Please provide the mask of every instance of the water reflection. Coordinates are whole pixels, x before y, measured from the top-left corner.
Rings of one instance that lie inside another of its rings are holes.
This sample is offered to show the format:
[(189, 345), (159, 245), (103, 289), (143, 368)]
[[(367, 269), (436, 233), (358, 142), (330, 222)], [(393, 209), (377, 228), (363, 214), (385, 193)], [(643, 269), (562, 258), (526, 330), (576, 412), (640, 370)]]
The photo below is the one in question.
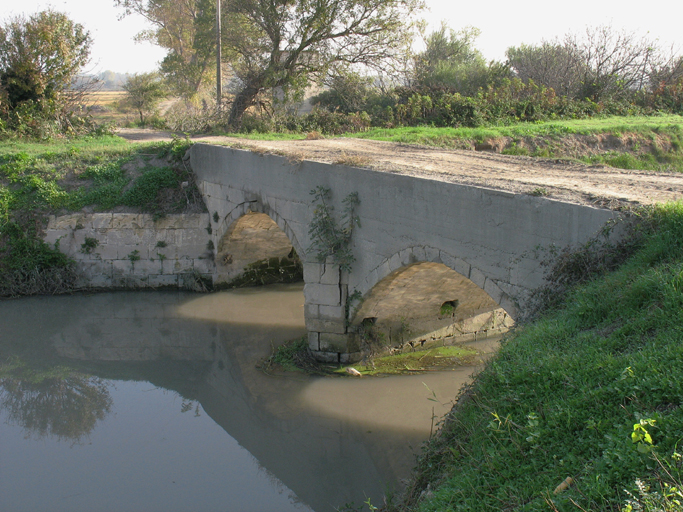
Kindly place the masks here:
[(78, 443), (90, 434), (99, 420), (103, 420), (111, 410), (112, 400), (105, 382), (100, 378), (76, 372), (66, 367), (55, 367), (45, 370), (29, 368), (27, 364), (18, 359), (10, 363), (0, 366), (0, 408), (5, 411), (8, 422), (19, 426), (25, 431), (28, 437), (53, 437), (59, 440), (70, 440)]
[[(167, 471), (200, 463), (185, 480), (193, 479), (192, 490), (205, 489), (192, 503), (192, 510), (215, 510), (216, 496), (222, 496), (225, 510), (254, 510), (250, 496), (268, 493), (255, 485), (266, 485), (294, 511), (305, 504), (317, 512), (329, 511), (344, 503), (381, 502), (382, 494), (410, 472), (415, 448), (429, 435), (433, 416), (440, 417), (470, 371), (394, 379), (317, 379), (306, 377), (267, 377), (254, 367), (256, 362), (269, 354), (273, 346), (304, 333), (302, 286), (279, 285), (270, 287), (204, 296), (181, 293), (111, 293), (87, 296), (34, 298), (2, 303), (0, 310), (0, 361), (22, 361), (22, 370), (3, 371), (3, 407), (6, 418), (25, 429), (60, 439), (82, 440), (87, 436), (94, 449), (123, 436), (98, 466), (86, 468), (87, 478), (109, 471), (125, 446), (134, 467), (146, 468), (137, 478), (149, 480), (149, 492), (133, 492), (127, 505), (118, 494), (111, 510), (132, 510), (146, 502), (146, 511), (182, 509), (180, 498), (161, 500), (160, 493), (171, 493), (171, 486), (152, 484), (161, 466)], [(10, 466), (30, 457), (13, 448), (17, 461), (3, 455), (0, 464)], [(113, 499), (110, 492), (93, 481), (89, 493)], [(271, 505), (259, 505), (261, 510), (287, 510), (282, 501), (270, 501)], [(151, 453), (138, 437), (157, 440), (159, 448)], [(39, 367), (53, 373), (51, 377), (30, 381)], [(151, 389), (171, 393), (170, 410), (154, 405), (170, 398)], [(131, 434), (118, 434), (124, 423), (137, 425)], [(168, 438), (179, 454), (168, 462)], [(245, 475), (252, 473), (245, 459), (260, 468), (246, 482)], [(213, 449), (205, 446), (185, 450), (213, 438)], [(52, 400), (52, 406), (38, 413), (38, 404)], [(437, 404), (428, 400), (432, 391), (445, 403)], [(145, 435), (146, 423), (163, 422)], [(218, 474), (226, 477), (223, 482), (210, 485)], [(234, 442), (235, 451), (220, 448)], [(0, 477), (0, 494), (6, 492)], [(79, 467), (62, 461), (59, 465)]]

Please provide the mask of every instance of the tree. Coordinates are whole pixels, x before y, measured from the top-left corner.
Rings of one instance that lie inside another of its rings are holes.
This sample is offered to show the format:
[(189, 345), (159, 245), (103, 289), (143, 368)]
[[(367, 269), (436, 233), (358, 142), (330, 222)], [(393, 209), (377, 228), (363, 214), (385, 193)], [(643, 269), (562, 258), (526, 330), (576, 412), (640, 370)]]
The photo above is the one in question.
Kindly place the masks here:
[(256, 104), (259, 93), (279, 88), (286, 92), (290, 89), (302, 88), (312, 81), (321, 82), (333, 66), (365, 66), (376, 69), (383, 69), (401, 60), (405, 62), (412, 29), (411, 17), (424, 6), (420, 0), (235, 0), (227, 7), (229, 27), (223, 41), (233, 58), (232, 66), (235, 77), (235, 94), (229, 114), (228, 125), (235, 127), (240, 125), (242, 116), (248, 108)]
[(557, 94), (574, 97), (579, 94), (584, 80), (586, 64), (581, 54), (573, 51), (556, 41), (552, 42), (545, 41), (536, 46), (524, 45), (507, 48), (506, 55), (510, 66), (517, 77), (526, 83), (530, 81), (553, 89)]
[(495, 63), (488, 67), (482, 54), (474, 45), (475, 41), (480, 34), (479, 28), (467, 27), (457, 31), (448, 28), (446, 24), (442, 23), (441, 28), (424, 38), (426, 49), (415, 58), (415, 78), (417, 86), (432, 88), (442, 88), (468, 96), (474, 95), (479, 89), (484, 87), (492, 81), (496, 81), (508, 74), (499, 77), (501, 70), (499, 64)]
[(581, 57), (584, 64), (583, 83), (579, 94), (580, 98), (589, 98), (595, 102), (606, 98), (623, 96), (646, 88), (649, 84), (649, 76), (651, 69), (658, 66), (661, 52), (653, 42), (632, 32), (617, 31), (610, 25), (591, 28), (587, 28), (583, 37), (570, 34), (565, 37), (564, 46), (570, 52)]
[(123, 86), (127, 94), (126, 102), (139, 112), (141, 126), (144, 125), (146, 115), (154, 113), (159, 103), (166, 95), (164, 86), (157, 73), (144, 73), (131, 75)]
[(589, 99), (596, 102), (612, 98), (619, 99), (645, 89), (650, 86), (652, 71), (660, 67), (661, 59), (661, 52), (654, 43), (633, 33), (615, 30), (611, 25), (587, 28), (583, 35), (567, 34), (562, 41), (543, 42), (537, 46), (529, 46), (523, 45), (518, 48), (509, 48), (507, 54), (510, 65), (519, 78), (525, 81), (532, 80), (536, 83), (553, 88), (557, 93), (581, 99)]
[(114, 4), (124, 10), (122, 17), (135, 13), (143, 17), (154, 27), (137, 35), (137, 39), (147, 41), (169, 50), (159, 68), (177, 93), (185, 97), (190, 97), (199, 92), (202, 86), (211, 81), (211, 71), (215, 55), (214, 23), (215, 19), (215, 0), (114, 0)]
[(75, 23), (64, 14), (49, 9), (26, 18), (22, 16), (12, 17), (0, 30), (0, 85), (10, 109), (14, 109), (23, 102), (38, 102), (42, 100), (53, 100), (65, 105), (73, 96), (73, 91), (69, 91), (76, 75), (89, 60), (92, 38), (82, 25)]

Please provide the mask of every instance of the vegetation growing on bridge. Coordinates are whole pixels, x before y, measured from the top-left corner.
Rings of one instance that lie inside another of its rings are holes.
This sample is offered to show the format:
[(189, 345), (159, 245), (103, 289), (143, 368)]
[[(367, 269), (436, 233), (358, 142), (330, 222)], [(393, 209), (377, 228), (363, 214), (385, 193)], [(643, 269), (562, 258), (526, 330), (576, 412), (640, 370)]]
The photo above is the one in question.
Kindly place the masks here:
[[(599, 274), (592, 280), (570, 290), (563, 301), (535, 321), (518, 328), (479, 375), (471, 387), (463, 391), (452, 412), (444, 420), (440, 434), (428, 444), (402, 502), (388, 510), (448, 511), (523, 510), (681, 510), (683, 473), (683, 343), (683, 202), (662, 205), (642, 214), (643, 238), (634, 238), (636, 252), (616, 270)], [(569, 476), (572, 483), (565, 489), (555, 489)]]
[(344, 271), (350, 272), (352, 264), (355, 260), (350, 245), (351, 238), (355, 226), (360, 227), (360, 220), (353, 210), (360, 204), (358, 193), (352, 193), (342, 200), (343, 208), (339, 221), (335, 219), (333, 214), (334, 208), (330, 205), (331, 193), (329, 188), (319, 186), (311, 192), (315, 206), (309, 232), (312, 242), (312, 249), (316, 254), (319, 262), (325, 262), (328, 257), (332, 257), (333, 261)]

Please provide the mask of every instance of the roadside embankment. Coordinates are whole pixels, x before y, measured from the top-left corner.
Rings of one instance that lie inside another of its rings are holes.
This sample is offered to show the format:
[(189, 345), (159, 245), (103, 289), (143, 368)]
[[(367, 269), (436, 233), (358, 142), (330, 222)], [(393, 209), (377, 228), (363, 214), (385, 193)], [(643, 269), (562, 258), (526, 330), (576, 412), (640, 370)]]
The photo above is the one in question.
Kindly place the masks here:
[[(680, 447), (683, 436), (683, 224), (683, 203), (679, 202), (656, 206), (641, 218), (642, 237), (635, 237), (634, 253), (613, 272), (596, 272), (591, 281), (572, 288), (560, 303), (539, 318), (516, 329), (470, 387), (464, 390), (450, 413), (443, 420), (439, 434), (428, 443), (402, 499), (387, 510), (415, 511), (562, 510), (680, 510), (683, 469)], [(566, 278), (587, 261), (577, 257), (556, 279)]]

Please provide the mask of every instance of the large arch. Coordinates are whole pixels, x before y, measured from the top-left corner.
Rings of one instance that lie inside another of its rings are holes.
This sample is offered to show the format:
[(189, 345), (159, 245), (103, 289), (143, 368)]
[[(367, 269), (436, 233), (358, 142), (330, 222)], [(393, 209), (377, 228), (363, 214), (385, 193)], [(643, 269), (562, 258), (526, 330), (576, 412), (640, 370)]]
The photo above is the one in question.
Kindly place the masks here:
[(514, 304), (498, 286), (465, 261), (433, 248), (408, 247), (386, 259), (366, 276), (357, 290), (355, 307), (350, 308), (349, 330), (358, 334), (360, 349), (364, 351), (372, 351), (429, 345), (433, 343), (452, 343), (499, 335), (507, 331), (514, 323), (514, 317), (506, 310)]
[(490, 279), (480, 270), (463, 259), (452, 255), (437, 248), (422, 245), (406, 247), (387, 258), (365, 275), (355, 287), (358, 296), (363, 297), (381, 281), (392, 273), (406, 266), (422, 262), (441, 263), (471, 281), (485, 292), (508, 313), (513, 319), (517, 318), (518, 310), (515, 301), (499, 287), (497, 283)]

